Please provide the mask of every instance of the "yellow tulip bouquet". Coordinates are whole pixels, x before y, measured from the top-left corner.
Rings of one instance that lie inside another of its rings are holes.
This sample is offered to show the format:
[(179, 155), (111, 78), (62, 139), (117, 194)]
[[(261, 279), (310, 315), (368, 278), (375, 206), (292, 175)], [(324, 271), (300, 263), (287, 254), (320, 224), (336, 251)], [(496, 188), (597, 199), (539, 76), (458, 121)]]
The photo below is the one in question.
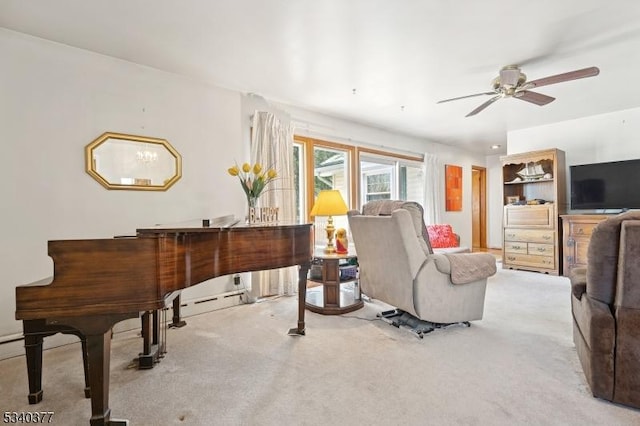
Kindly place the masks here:
[(232, 176), (236, 176), (240, 179), (241, 186), (245, 193), (250, 207), (254, 207), (257, 200), (267, 185), (277, 177), (277, 172), (273, 169), (263, 170), (263, 166), (257, 162), (252, 166), (248, 163), (244, 163), (241, 168), (236, 165), (228, 169), (228, 173)]

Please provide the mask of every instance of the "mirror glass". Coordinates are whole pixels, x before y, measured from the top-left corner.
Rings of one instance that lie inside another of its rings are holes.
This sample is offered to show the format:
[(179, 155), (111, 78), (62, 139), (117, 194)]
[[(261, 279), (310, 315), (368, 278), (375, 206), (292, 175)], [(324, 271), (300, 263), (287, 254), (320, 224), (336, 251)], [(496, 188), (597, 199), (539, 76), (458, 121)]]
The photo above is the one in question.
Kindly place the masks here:
[(166, 190), (180, 179), (182, 173), (181, 166), (181, 156), (166, 140), (155, 138), (107, 132), (92, 142), (85, 148), (86, 170), (91, 176), (108, 189), (159, 190)]

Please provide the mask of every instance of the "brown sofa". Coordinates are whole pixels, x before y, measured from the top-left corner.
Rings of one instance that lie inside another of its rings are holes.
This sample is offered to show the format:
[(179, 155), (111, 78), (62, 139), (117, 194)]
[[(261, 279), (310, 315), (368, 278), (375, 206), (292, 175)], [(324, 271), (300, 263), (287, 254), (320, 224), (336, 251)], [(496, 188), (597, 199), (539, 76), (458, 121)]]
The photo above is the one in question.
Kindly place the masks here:
[(594, 396), (617, 403), (640, 408), (640, 212), (632, 211), (615, 216), (602, 222), (594, 229), (588, 249), (588, 265), (586, 269), (575, 270), (571, 277), (572, 289), (571, 301), (573, 321), (573, 338), (586, 379)]

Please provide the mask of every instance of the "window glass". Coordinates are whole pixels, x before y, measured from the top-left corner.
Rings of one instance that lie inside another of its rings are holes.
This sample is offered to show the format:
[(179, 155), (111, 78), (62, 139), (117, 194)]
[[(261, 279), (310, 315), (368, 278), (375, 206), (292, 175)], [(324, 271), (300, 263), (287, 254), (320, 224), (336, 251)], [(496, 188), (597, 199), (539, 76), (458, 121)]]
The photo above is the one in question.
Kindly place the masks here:
[[(350, 182), (349, 173), (349, 155), (348, 151), (322, 146), (314, 146), (314, 157), (313, 161), (314, 169), (314, 184), (313, 188), (314, 194), (314, 201), (321, 190), (332, 189), (339, 190), (346, 205), (349, 209), (349, 186)], [(315, 217), (316, 241), (322, 243), (326, 242), (326, 237), (325, 230), (328, 217)], [(346, 215), (342, 215), (333, 217), (333, 224), (336, 229), (348, 227), (348, 219)]]
[(296, 221), (300, 222), (305, 216), (304, 214), (306, 205), (305, 201), (305, 190), (302, 177), (304, 176), (304, 146), (299, 143), (294, 143), (293, 146), (294, 174), (294, 186), (296, 201)]
[(380, 199), (394, 199), (423, 202), (423, 191), (424, 185), (423, 178), (422, 163), (403, 160), (389, 156), (375, 154), (361, 153), (360, 158), (360, 200), (361, 204)]
[(400, 194), (398, 198), (409, 201), (415, 201), (424, 206), (424, 172), (422, 163), (412, 162), (399, 162), (399, 188)]

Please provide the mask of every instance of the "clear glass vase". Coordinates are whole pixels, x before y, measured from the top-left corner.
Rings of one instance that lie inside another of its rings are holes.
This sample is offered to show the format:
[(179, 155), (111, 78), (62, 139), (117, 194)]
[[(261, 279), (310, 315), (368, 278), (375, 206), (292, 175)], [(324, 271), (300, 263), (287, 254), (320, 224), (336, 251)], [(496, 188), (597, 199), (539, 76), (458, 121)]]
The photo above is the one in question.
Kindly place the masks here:
[(247, 210), (246, 223), (250, 224), (252, 223), (256, 223), (257, 209), (257, 205), (258, 197), (254, 196), (247, 196)]

